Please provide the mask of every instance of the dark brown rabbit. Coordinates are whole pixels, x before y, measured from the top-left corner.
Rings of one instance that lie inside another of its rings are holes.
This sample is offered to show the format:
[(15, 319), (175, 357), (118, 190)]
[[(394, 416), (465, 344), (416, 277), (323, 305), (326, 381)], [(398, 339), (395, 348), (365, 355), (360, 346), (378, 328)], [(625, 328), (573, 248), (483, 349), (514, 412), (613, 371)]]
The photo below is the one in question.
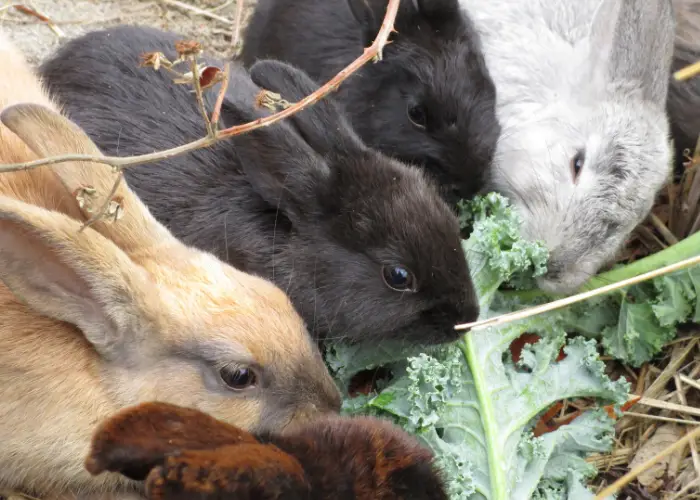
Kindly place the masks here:
[(198, 411), (162, 403), (146, 403), (122, 411), (101, 425), (95, 433), (86, 466), (91, 473), (116, 472), (136, 481), (144, 481), (147, 498), (152, 500), (209, 499), (238, 500), (448, 500), (441, 478), (433, 463), (432, 454), (411, 437), (388, 422), (370, 418), (327, 418), (296, 428), (284, 435), (253, 435)]
[[(435, 344), (457, 339), (453, 325), (477, 318), (478, 305), (461, 245), (458, 220), (420, 170), (388, 158), (364, 145), (332, 100), (325, 99), (286, 120), (179, 157), (125, 170), (127, 181), (159, 220), (184, 242), (212, 252), (242, 270), (269, 278), (286, 291), (316, 338), (346, 338), (353, 341), (378, 342), (385, 339)], [(139, 67), (141, 53), (160, 50), (173, 59), (177, 35), (149, 28), (125, 26), (91, 33), (69, 42), (41, 67), (42, 76), (71, 118), (83, 128), (106, 154), (131, 155), (166, 149), (202, 137), (205, 125), (189, 87), (174, 84), (169, 74)], [(245, 122), (271, 113), (254, 105), (262, 87), (278, 93), (294, 102), (318, 87), (304, 72), (279, 61), (260, 61), (247, 72), (235, 64), (222, 110), (222, 127)], [(211, 110), (216, 92), (206, 94), (207, 105)], [(221, 63), (205, 56), (200, 60), (216, 66)]]

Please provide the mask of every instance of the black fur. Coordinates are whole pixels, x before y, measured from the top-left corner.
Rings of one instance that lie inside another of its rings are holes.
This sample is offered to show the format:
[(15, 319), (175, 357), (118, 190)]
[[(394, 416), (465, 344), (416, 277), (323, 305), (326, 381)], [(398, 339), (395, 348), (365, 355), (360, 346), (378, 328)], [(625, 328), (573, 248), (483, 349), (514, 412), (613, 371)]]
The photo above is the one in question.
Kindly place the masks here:
[[(700, 137), (700, 75), (686, 81), (677, 81), (672, 75), (669, 87), (667, 105), (667, 110), (670, 120), (672, 137), (674, 141), (675, 153), (675, 164), (676, 174), (680, 175), (684, 169), (683, 165), (686, 161), (684, 154), (689, 151), (692, 157)], [(677, 71), (695, 62), (700, 60), (700, 41), (696, 47), (685, 46), (679, 43), (676, 44), (672, 66), (672, 72)]]
[[(182, 156), (125, 170), (127, 181), (150, 208), (153, 214), (184, 242), (212, 252), (242, 270), (270, 278), (287, 292), (317, 339), (346, 337), (352, 340), (374, 342), (390, 338), (422, 343), (439, 343), (457, 339), (454, 324), (477, 318), (478, 306), (461, 247), (458, 222), (432, 185), (417, 168), (405, 166), (363, 145), (330, 99), (326, 99), (287, 120)], [(106, 154), (126, 156), (170, 148), (201, 137), (206, 130), (189, 87), (174, 84), (167, 72), (138, 67), (141, 52), (160, 51), (174, 59), (173, 46), (179, 36), (149, 28), (124, 26), (87, 34), (64, 45), (40, 70), (51, 91), (65, 107), (69, 117), (82, 127)], [(278, 61), (260, 61), (251, 70), (252, 80), (244, 70), (234, 65), (221, 119), (229, 127), (270, 113), (253, 106), (261, 87), (276, 91), (293, 101), (317, 87), (304, 73)], [(417, 292), (396, 292), (384, 284), (381, 271), (384, 264), (403, 264), (416, 274)], [(217, 92), (209, 91), (206, 96), (210, 110)], [(207, 57), (208, 64), (221, 64)]]
[[(405, 162), (421, 165), (438, 181), (443, 196), (451, 205), (461, 198), (470, 198), (482, 188), (490, 166), (500, 131), (495, 109), (496, 91), (485, 64), (477, 33), (459, 7), (458, 0), (402, 0), (390, 44), (384, 48), (382, 62), (367, 64), (340, 86), (337, 96), (356, 131), (368, 145)], [(324, 83), (363, 53), (377, 35), (387, 7), (387, 0), (260, 0), (246, 30), (241, 57), (248, 68), (258, 59), (279, 59), (302, 69), (319, 83)], [(408, 117), (408, 108), (419, 105), (427, 117), (424, 130), (415, 126)]]

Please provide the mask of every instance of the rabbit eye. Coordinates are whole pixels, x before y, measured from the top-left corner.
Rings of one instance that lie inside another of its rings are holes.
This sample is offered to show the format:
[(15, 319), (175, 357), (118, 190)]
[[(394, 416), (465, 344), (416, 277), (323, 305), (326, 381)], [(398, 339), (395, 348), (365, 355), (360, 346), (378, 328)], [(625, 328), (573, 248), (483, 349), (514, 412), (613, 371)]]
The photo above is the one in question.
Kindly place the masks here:
[(411, 122), (417, 127), (422, 129), (426, 127), (427, 123), (427, 119), (425, 111), (422, 106), (419, 105), (415, 106), (409, 106), (408, 111), (408, 117)]
[(393, 290), (398, 291), (415, 291), (414, 284), (415, 280), (413, 274), (405, 267), (398, 265), (389, 265), (383, 267), (382, 272), (383, 278), (387, 286)]
[(219, 371), (222, 381), (231, 389), (238, 391), (248, 389), (255, 386), (257, 382), (257, 377), (255, 373), (252, 369), (240, 367), (237, 368), (225, 367)]
[(577, 181), (581, 171), (583, 168), (585, 161), (585, 155), (583, 151), (579, 151), (571, 160), (571, 170), (574, 183)]

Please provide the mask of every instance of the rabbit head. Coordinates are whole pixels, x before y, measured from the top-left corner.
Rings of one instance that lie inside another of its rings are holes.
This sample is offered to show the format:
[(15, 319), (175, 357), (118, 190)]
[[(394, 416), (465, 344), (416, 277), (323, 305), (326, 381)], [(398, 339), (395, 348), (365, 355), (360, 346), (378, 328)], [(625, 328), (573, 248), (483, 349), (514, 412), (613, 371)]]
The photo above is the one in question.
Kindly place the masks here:
[[(535, 19), (536, 29), (524, 22), (517, 33), (508, 33), (507, 24), (495, 26), (488, 39), (489, 64), (500, 68), (496, 77), (499, 99), (499, 115), (503, 128), (490, 186), (508, 195), (523, 214), (523, 233), (528, 239), (544, 241), (550, 252), (547, 273), (538, 280), (543, 290), (560, 293), (572, 292), (613, 259), (632, 230), (648, 215), (657, 193), (669, 178), (670, 157), (668, 123), (664, 110), (673, 40), (673, 20), (668, 0), (603, 0), (594, 13), (592, 23), (581, 28), (579, 18), (576, 29), (586, 34), (573, 41), (575, 29), (554, 34), (551, 27), (567, 18), (561, 10), (574, 11), (578, 6), (552, 3), (547, 9), (548, 20)], [(508, 62), (522, 56), (516, 51), (509, 57), (506, 46), (512, 50), (521, 35), (539, 40), (541, 54), (533, 48), (525, 52), (521, 62), (508, 69)], [(531, 10), (532, 18), (539, 18), (537, 8), (522, 1), (520, 8)], [(479, 11), (478, 1), (465, 0), (471, 14)], [(509, 38), (507, 42), (498, 41), (498, 32)]]
[[(390, 339), (431, 343), (455, 340), (454, 323), (478, 317), (478, 304), (461, 246), (458, 221), (432, 185), (417, 168), (402, 165), (364, 146), (331, 99), (324, 99), (280, 123), (231, 138), (243, 169), (253, 188), (278, 214), (280, 254), (287, 253), (283, 259), (274, 257), (272, 273), (285, 287), (312, 330), (327, 339), (342, 336), (352, 341)], [(306, 74), (280, 61), (260, 61), (251, 67), (250, 75), (256, 85), (280, 94), (288, 101), (297, 101), (317, 88)], [(257, 118), (251, 104), (256, 99), (251, 95), (235, 108), (226, 110), (227, 116), (245, 122)], [(284, 218), (290, 227), (284, 233)]]
[[(94, 362), (101, 385), (119, 407), (145, 400), (164, 400), (198, 408), (248, 429), (281, 429), (295, 421), (340, 408), (339, 393), (305, 327), (286, 295), (268, 281), (236, 270), (207, 253), (183, 245), (152, 217), (151, 213), (123, 182), (113, 194), (123, 217), (114, 222), (99, 220), (81, 232), (79, 222), (58, 213), (4, 198), (0, 208), (1, 278), (11, 291), (37, 313), (76, 326), (100, 359)], [(2, 110), (0, 121), (41, 157), (77, 152), (97, 156), (101, 153), (80, 128), (55, 111), (36, 104), (19, 104)], [(52, 165), (67, 194), (76, 193), (86, 201), (93, 189), (97, 196), (81, 208), (86, 219), (104, 203), (118, 175), (105, 165), (73, 162)], [(36, 357), (49, 356), (39, 350)]]
[[(422, 166), (437, 182), (444, 197), (450, 204), (471, 197), (481, 189), (492, 160), (500, 130), (495, 111), (496, 92), (483, 57), (479, 38), (469, 19), (460, 15), (458, 0), (404, 0), (400, 4), (390, 42), (383, 50), (381, 63), (367, 65), (341, 87), (341, 92), (347, 92), (346, 107), (354, 127), (369, 146), (405, 162)], [(376, 37), (386, 12), (387, 2), (380, 0), (346, 0), (361, 27), (364, 46), (369, 46)]]
[(434, 467), (432, 453), (407, 434), (388, 422), (371, 418), (326, 418), (281, 436), (276, 434), (252, 435), (200, 412), (163, 403), (148, 403), (125, 409), (114, 415), (95, 431), (86, 466), (91, 473), (99, 474), (106, 470), (120, 473), (137, 480), (145, 480), (148, 498), (171, 500), (179, 498), (229, 498), (257, 500), (297, 499), (314, 500), (396, 500), (410, 498), (414, 500), (446, 500), (447, 496), (440, 475)]

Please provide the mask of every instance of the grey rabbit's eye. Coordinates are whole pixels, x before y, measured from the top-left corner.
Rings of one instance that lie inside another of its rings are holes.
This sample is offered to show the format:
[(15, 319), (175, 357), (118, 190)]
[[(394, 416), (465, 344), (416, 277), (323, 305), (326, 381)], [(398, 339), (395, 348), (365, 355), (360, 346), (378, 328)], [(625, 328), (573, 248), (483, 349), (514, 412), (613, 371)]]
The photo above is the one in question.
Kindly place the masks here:
[(575, 184), (577, 181), (580, 173), (583, 168), (585, 161), (585, 153), (582, 151), (578, 151), (571, 160), (571, 166), (570, 164), (573, 179)]
[(241, 367), (234, 368), (228, 367), (224, 367), (219, 372), (222, 381), (231, 389), (238, 391), (246, 390), (255, 386), (257, 382), (257, 375), (252, 369)]
[(415, 279), (413, 274), (406, 267), (399, 265), (385, 265), (382, 269), (382, 275), (386, 285), (393, 290), (398, 291), (415, 291)]
[(407, 112), (409, 120), (417, 127), (423, 129), (427, 126), (427, 117), (425, 111), (422, 106), (418, 105), (412, 106), (409, 105)]

